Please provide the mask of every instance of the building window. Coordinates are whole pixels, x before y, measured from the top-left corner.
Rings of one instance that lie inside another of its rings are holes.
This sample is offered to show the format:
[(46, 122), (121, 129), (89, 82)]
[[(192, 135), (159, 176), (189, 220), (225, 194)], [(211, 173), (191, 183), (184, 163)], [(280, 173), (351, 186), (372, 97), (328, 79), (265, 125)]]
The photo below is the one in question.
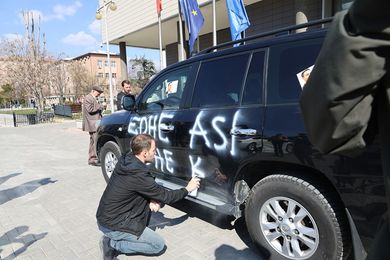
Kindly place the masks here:
[(108, 78), (109, 78), (109, 73), (105, 73), (105, 77)]
[(102, 60), (98, 60), (97, 63), (98, 68), (101, 69), (102, 67)]
[(115, 61), (111, 61), (111, 67), (115, 68), (116, 66), (116, 62)]
[(97, 77), (99, 78), (103, 78), (103, 73), (98, 73)]
[(112, 78), (116, 78), (116, 73), (112, 73)]
[(108, 67), (108, 62), (109, 61), (105, 60), (104, 65), (106, 67)]

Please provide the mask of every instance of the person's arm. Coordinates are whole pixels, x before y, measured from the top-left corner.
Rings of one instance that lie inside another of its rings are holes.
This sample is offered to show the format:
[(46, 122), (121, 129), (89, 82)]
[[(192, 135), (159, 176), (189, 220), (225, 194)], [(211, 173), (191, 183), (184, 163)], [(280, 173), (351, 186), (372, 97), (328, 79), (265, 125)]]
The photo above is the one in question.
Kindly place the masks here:
[(122, 109), (121, 102), (123, 95), (121, 91), (119, 94), (118, 92), (117, 99), (117, 111), (121, 110)]
[(364, 12), (373, 16), (365, 21), (371, 25), (365, 28), (363, 23), (354, 23), (361, 15), (361, 11), (356, 9), (368, 5), (373, 6), (377, 5), (388, 13), (390, 6), (382, 0), (378, 0), (383, 6), (365, 0), (361, 1), (357, 0), (351, 8), (350, 13), (340, 13), (335, 16), (313, 70), (302, 93), (300, 102), (309, 139), (323, 153), (335, 153), (352, 154), (361, 150), (366, 144), (364, 136), (370, 119), (375, 91), (378, 87), (378, 83), (386, 73), (386, 56), (380, 49), (390, 47), (390, 31), (384, 32), (383, 28), (389, 29), (390, 15), (376, 17), (376, 13)]

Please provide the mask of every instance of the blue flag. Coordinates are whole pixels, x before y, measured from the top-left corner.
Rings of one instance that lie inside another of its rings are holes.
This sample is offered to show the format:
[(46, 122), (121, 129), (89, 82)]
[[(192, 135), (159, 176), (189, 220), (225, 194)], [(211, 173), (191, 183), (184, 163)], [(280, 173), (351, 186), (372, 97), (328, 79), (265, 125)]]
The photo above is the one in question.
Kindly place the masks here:
[(230, 23), (230, 27), (231, 35), (233, 41), (236, 40), (241, 39), (241, 32), (242, 32), (247, 29), (250, 25), (250, 24), (244, 5), (242, 0), (226, 0), (226, 4)]
[(189, 39), (190, 53), (192, 52), (194, 43), (202, 26), (204, 22), (204, 18), (199, 8), (196, 0), (179, 0), (181, 8), (181, 13), (183, 16), (185, 20), (189, 34)]

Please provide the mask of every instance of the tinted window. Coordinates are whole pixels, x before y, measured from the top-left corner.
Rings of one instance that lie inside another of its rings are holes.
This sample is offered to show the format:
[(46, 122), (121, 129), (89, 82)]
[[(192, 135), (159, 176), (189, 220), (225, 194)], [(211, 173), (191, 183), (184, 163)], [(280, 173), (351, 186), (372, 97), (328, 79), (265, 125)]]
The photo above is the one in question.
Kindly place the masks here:
[(228, 106), (236, 105), (239, 103), (242, 83), (247, 65), (249, 54), (233, 56), (216, 60), (203, 62), (200, 68), (193, 96), (192, 105), (194, 107), (205, 107)]
[(245, 105), (256, 104), (260, 104), (262, 100), (263, 75), (264, 65), (264, 52), (258, 52), (253, 54), (250, 67), (248, 73), (246, 80), (243, 96), (242, 104)]
[(269, 65), (269, 78), (267, 86), (267, 102), (271, 104), (290, 103), (298, 102), (300, 94), (311, 69), (314, 64), (320, 50), (322, 41), (318, 39), (312, 40), (286, 44), (272, 47), (270, 50)]
[(142, 97), (140, 104), (140, 110), (152, 110), (171, 109), (175, 109), (179, 107), (184, 90), (188, 77), (190, 71), (190, 67), (186, 67), (181, 69), (166, 73), (156, 81), (147, 89), (145, 93)]

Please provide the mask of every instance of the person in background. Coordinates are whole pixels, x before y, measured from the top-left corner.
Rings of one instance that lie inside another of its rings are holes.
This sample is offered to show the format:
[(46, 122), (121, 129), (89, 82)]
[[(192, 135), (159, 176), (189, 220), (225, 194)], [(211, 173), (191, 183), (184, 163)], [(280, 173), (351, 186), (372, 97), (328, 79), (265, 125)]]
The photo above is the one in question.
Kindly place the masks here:
[(168, 190), (156, 183), (147, 166), (146, 163), (151, 163), (154, 159), (156, 151), (156, 144), (154, 138), (147, 134), (140, 134), (133, 137), (131, 141), (131, 151), (120, 158), (105, 190), (101, 198), (96, 215), (99, 229), (105, 234), (99, 243), (102, 251), (103, 259), (111, 259), (121, 252), (127, 254), (159, 255), (163, 253), (165, 248), (165, 243), (162, 237), (147, 226), (150, 218), (151, 212), (158, 212), (162, 203), (170, 204), (181, 200), (191, 192), (199, 188), (200, 180), (195, 177), (191, 179), (185, 188), (174, 190)]
[(117, 94), (117, 111), (118, 111), (123, 109), (121, 103), (121, 99), (122, 101), (123, 96), (128, 95), (133, 95), (132, 91), (132, 87), (130, 82), (129, 80), (125, 80), (121, 82), (122, 90), (122, 91)]
[(99, 159), (98, 161), (95, 145), (97, 125), (99, 121), (100, 121), (102, 117), (102, 113), (104, 106), (98, 103), (97, 98), (103, 93), (103, 89), (98, 86), (93, 86), (91, 92), (85, 96), (82, 107), (83, 120), (82, 125), (82, 130), (88, 132), (90, 136), (90, 141), (88, 155), (88, 164), (94, 166), (100, 166)]
[[(317, 149), (324, 153), (332, 153), (353, 156), (364, 150), (366, 146), (375, 136), (375, 132), (379, 131), (387, 206), (387, 211), (379, 232), (376, 232), (376, 236), (372, 246), (368, 251), (367, 259), (390, 259), (390, 168), (390, 47), (390, 0), (355, 0), (349, 10), (336, 14), (313, 70), (302, 93), (300, 102), (309, 139)], [(355, 248), (355, 259), (363, 259), (362, 252), (357, 252)]]

